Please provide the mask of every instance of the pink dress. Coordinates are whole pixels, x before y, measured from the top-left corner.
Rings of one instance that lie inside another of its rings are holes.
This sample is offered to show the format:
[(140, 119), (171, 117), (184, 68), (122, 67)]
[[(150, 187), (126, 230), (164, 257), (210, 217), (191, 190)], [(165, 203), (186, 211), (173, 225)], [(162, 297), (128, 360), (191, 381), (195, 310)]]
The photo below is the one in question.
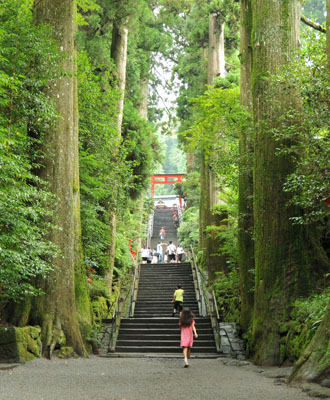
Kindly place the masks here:
[(192, 347), (193, 345), (193, 326), (195, 325), (195, 321), (193, 320), (191, 325), (187, 327), (181, 327), (181, 340), (180, 347)]

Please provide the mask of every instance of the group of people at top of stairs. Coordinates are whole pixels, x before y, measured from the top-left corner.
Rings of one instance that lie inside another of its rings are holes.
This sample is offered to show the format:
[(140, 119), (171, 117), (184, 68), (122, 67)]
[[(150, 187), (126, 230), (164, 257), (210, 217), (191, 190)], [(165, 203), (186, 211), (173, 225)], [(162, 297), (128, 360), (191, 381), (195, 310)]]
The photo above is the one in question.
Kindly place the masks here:
[[(174, 241), (169, 241), (169, 243), (168, 244), (164, 242), (163, 242), (166, 236), (166, 232), (163, 226), (160, 230), (159, 232), (160, 242), (158, 242), (156, 252), (160, 255), (159, 257), (159, 261), (157, 262), (161, 263), (162, 262), (162, 258), (164, 258), (164, 262), (175, 263), (181, 263), (182, 261), (183, 255), (187, 253), (185, 251), (180, 244), (178, 244), (177, 248), (173, 242)], [(163, 246), (167, 246), (165, 252), (163, 252)]]
[(156, 249), (152, 249), (149, 247), (145, 246), (141, 249), (141, 253), (142, 263), (151, 263), (155, 264), (164, 262), (165, 263), (182, 263), (183, 256), (186, 252), (179, 243), (177, 247), (176, 247), (172, 240), (169, 244), (159, 241), (157, 245)]
[(184, 291), (181, 284), (178, 284), (178, 286), (174, 293), (173, 297), (171, 302), (174, 303), (174, 307), (172, 316), (175, 316), (177, 310), (180, 314), (180, 320), (179, 324), (181, 329), (181, 340), (180, 345), (183, 349), (184, 363), (184, 367), (189, 367), (189, 360), (191, 352), (191, 348), (193, 345), (193, 333), (196, 339), (198, 336), (197, 331), (195, 325), (194, 316), (189, 308), (183, 308), (183, 297)]

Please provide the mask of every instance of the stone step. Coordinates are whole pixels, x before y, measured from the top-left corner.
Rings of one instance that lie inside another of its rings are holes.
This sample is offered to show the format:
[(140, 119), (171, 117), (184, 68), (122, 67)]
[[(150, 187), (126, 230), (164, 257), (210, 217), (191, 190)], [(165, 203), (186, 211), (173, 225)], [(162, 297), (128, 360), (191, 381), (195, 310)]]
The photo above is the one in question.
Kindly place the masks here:
[[(144, 340), (123, 340), (118, 338), (117, 343), (118, 346), (137, 347), (158, 347), (162, 348), (167, 347), (171, 347), (181, 343), (180, 342), (180, 336), (178, 336), (178, 337), (172, 340), (168, 339), (150, 340), (151, 339), (147, 338)], [(195, 339), (194, 342), (194, 348), (196, 347), (200, 348), (201, 347), (210, 347), (210, 342), (207, 340), (203, 340)]]
[[(148, 310), (146, 311), (155, 310), (166, 310), (171, 309), (175, 306), (173, 304), (169, 303), (170, 304), (159, 303), (155, 303), (147, 305), (145, 304), (136, 303), (135, 310)], [(184, 307), (192, 309), (192, 308), (197, 309), (198, 309), (198, 305), (197, 302), (184, 302)]]
[[(167, 347), (151, 347), (123, 346), (117, 345), (116, 348), (116, 352), (121, 353), (119, 352), (130, 353), (130, 352), (137, 353), (181, 353), (182, 355), (182, 348), (179, 347), (179, 345), (175, 346)], [(210, 353), (215, 354), (216, 352), (216, 348), (212, 346), (208, 347), (201, 347), (199, 348), (194, 346), (193, 349), (193, 353)]]
[[(141, 335), (139, 334), (148, 335), (158, 335), (162, 336), (167, 335), (180, 335), (180, 330), (179, 323), (177, 327), (178, 328), (167, 328), (169, 327), (161, 328), (145, 328), (144, 326), (140, 328), (137, 328), (136, 326), (126, 327), (122, 327), (121, 325), (120, 335)], [(203, 336), (209, 336), (211, 335), (213, 339), (213, 330), (210, 328), (203, 328), (199, 327), (198, 329), (198, 333), (199, 337)]]
[[(145, 305), (141, 305), (137, 303), (137, 304), (135, 307), (135, 311), (139, 311), (137, 310), (144, 311), (150, 311), (152, 310), (157, 311), (157, 310), (161, 311), (165, 310), (169, 310), (173, 309), (173, 304), (163, 305), (158, 305), (156, 304), (147, 306)], [(197, 310), (198, 308), (197, 303), (186, 303), (185, 301), (184, 306), (184, 308), (190, 308), (193, 312), (192, 308), (193, 309)]]
[[(179, 317), (177, 312), (177, 317), (167, 317), (149, 318), (151, 317), (145, 318), (122, 318), (121, 322), (120, 327), (128, 327), (132, 326), (136, 324), (145, 329), (156, 328), (177, 328), (179, 325)], [(211, 328), (211, 323), (208, 319), (205, 321), (201, 318), (195, 317), (196, 328)]]
[[(177, 333), (172, 335), (158, 334), (144, 334), (146, 333), (138, 334), (121, 334), (119, 339), (118, 337), (118, 344), (124, 344), (121, 342), (126, 341), (143, 341), (148, 340), (156, 342), (162, 343), (165, 341), (172, 341), (176, 342), (180, 341), (180, 332)], [(199, 334), (198, 339), (204, 342), (208, 343), (213, 340), (213, 334), (207, 334), (203, 335)]]

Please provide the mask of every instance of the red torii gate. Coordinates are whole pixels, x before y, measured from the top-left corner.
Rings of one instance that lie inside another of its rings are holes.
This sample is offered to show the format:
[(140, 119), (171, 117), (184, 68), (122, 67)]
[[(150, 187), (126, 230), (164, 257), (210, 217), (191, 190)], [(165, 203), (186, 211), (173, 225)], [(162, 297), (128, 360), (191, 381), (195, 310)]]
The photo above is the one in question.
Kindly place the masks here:
[(154, 196), (154, 186), (157, 184), (170, 184), (181, 183), (185, 182), (182, 179), (186, 177), (186, 174), (158, 174), (156, 175), (152, 175), (151, 178), (152, 187), (151, 188), (152, 196)]

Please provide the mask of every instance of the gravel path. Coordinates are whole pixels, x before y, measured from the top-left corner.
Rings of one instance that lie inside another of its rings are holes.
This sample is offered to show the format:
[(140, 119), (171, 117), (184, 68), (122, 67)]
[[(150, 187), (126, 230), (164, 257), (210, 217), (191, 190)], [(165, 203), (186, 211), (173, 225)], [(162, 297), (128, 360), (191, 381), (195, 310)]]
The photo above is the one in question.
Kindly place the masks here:
[(189, 368), (184, 368), (182, 359), (162, 358), (103, 358), (92, 356), (88, 359), (51, 360), (38, 359), (11, 370), (0, 370), (0, 400), (11, 400), (107, 400), (215, 400), (311, 400), (308, 396), (299, 389), (287, 386), (256, 372), (258, 368), (252, 365), (238, 367), (224, 364), (222, 359), (192, 359)]

